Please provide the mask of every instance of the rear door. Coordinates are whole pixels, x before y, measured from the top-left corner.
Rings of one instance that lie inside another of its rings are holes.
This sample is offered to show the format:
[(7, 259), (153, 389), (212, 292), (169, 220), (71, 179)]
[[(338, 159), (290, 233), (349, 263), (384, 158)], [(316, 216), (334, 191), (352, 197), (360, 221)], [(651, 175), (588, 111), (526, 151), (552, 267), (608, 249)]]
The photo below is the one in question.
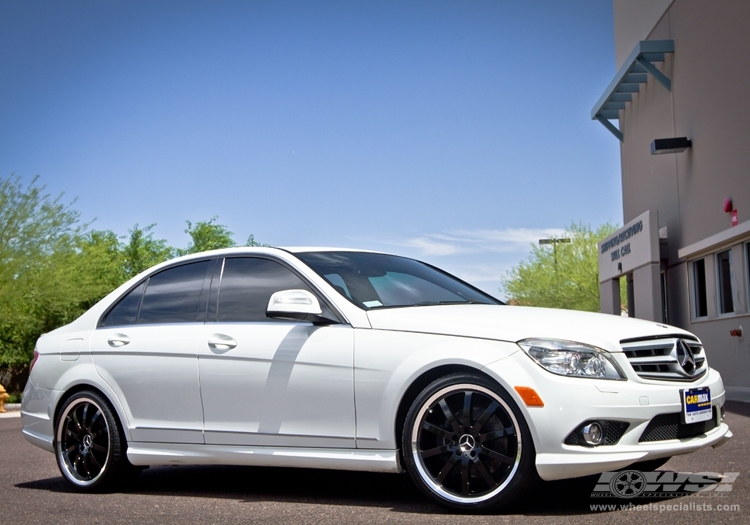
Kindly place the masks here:
[(209, 284), (210, 268), (215, 261), (205, 260), (181, 265), (164, 270), (150, 277), (128, 293), (104, 316), (92, 338), (91, 349), (97, 371), (115, 392), (124, 408), (133, 440), (143, 442), (203, 443), (202, 428), (203, 424), (197, 358), (197, 345), (203, 331)]

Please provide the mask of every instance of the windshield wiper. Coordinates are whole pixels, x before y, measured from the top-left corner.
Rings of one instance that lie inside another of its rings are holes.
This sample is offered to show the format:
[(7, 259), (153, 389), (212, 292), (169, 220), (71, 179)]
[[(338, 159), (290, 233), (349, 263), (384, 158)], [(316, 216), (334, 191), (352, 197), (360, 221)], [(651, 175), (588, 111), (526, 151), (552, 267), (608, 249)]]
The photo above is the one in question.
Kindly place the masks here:
[(426, 306), (445, 305), (468, 304), (488, 304), (477, 301), (469, 300), (452, 300), (450, 301), (425, 301), (417, 303), (414, 303), (408, 306)]

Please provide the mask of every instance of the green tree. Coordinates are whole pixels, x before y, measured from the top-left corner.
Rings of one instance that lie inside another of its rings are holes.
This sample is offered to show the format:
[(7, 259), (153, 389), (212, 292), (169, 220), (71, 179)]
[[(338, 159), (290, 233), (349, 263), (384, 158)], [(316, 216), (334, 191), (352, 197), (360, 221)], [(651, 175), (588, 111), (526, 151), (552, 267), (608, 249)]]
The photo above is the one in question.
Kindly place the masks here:
[(186, 221), (188, 227), (184, 231), (191, 236), (191, 241), (186, 249), (179, 251), (180, 255), (185, 255), (204, 251), (237, 246), (235, 242), (232, 238), (233, 234), (226, 226), (213, 223), (219, 217), (215, 216), (207, 221), (199, 221), (194, 224), (189, 221)]
[(19, 177), (12, 175), (6, 179), (0, 179), (0, 367), (15, 369), (27, 366), (36, 340), (42, 333), (69, 320), (79, 312), (76, 303), (80, 298), (80, 293), (70, 281), (59, 281), (65, 271), (65, 263), (71, 261), (76, 253), (76, 244), (84, 227), (79, 224), (79, 213), (71, 208), (72, 203), (62, 203), (63, 194), (53, 197), (47, 193), (36, 177), (24, 188)]
[(504, 277), (501, 289), (509, 300), (518, 305), (560, 308), (590, 311), (599, 311), (599, 289), (597, 243), (615, 231), (617, 227), (609, 222), (594, 230), (581, 224), (572, 224), (560, 238), (570, 238), (570, 243), (554, 243), (550, 245), (532, 245), (532, 252), (528, 260), (522, 262)]
[(129, 230), (128, 242), (121, 248), (123, 259), (123, 266), (126, 278), (130, 278), (155, 265), (174, 257), (178, 251), (168, 245), (165, 239), (154, 239), (153, 229), (156, 224), (151, 224), (144, 228), (139, 228), (137, 222), (133, 228)]
[(246, 242), (245, 246), (252, 247), (271, 247), (271, 245), (270, 244), (260, 243), (256, 241), (253, 234), (250, 234)]
[(83, 294), (79, 303), (82, 311), (89, 308), (111, 291), (127, 280), (130, 276), (127, 271), (126, 261), (122, 244), (118, 235), (111, 231), (92, 231), (80, 236), (77, 242), (77, 251), (71, 260), (67, 261), (67, 266), (73, 270), (72, 280), (77, 283)]

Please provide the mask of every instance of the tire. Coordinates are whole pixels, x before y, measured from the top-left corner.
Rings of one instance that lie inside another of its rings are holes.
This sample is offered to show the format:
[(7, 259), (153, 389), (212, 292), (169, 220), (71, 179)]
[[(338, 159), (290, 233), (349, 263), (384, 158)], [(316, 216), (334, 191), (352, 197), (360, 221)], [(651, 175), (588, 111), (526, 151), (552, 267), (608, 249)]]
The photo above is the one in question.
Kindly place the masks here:
[(439, 505), (454, 511), (479, 513), (498, 510), (515, 499), (539, 479), (535, 467), (535, 451), (527, 424), (516, 404), (504, 390), (488, 378), (466, 373), (447, 375), (428, 385), (415, 400), (406, 416), (402, 438), (404, 461), (408, 472), (419, 489)]
[(131, 465), (125, 456), (126, 442), (121, 425), (109, 402), (100, 395), (91, 391), (82, 391), (71, 396), (61, 407), (56, 418), (54, 446), (58, 467), (64, 478), (77, 490), (87, 492), (99, 491), (113, 487), (119, 483), (133, 479), (140, 473), (140, 469)]

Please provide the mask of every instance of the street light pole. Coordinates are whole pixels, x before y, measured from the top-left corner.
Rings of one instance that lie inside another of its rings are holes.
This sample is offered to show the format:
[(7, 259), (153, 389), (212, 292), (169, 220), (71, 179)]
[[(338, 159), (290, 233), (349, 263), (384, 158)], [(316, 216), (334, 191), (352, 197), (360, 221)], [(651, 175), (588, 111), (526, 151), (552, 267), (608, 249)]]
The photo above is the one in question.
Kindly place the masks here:
[(555, 293), (559, 298), (559, 278), (558, 274), (557, 265), (556, 248), (558, 243), (570, 243), (572, 239), (568, 238), (547, 238), (543, 239), (539, 239), (539, 245), (547, 245), (552, 244), (553, 248), (554, 269), (555, 273)]
[(558, 243), (570, 243), (572, 239), (568, 238), (547, 238), (543, 239), (539, 239), (539, 245), (544, 245), (553, 244), (553, 255), (555, 267), (555, 272), (557, 276), (557, 266), (556, 251), (556, 247)]

